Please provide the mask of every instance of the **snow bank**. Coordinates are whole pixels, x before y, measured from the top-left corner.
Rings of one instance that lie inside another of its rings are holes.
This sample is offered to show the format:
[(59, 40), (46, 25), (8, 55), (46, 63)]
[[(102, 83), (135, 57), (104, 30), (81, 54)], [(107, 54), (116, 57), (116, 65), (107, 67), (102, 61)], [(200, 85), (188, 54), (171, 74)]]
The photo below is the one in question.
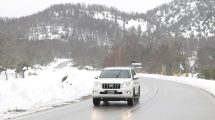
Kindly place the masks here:
[(193, 86), (194, 87), (196, 87), (206, 91), (215, 96), (215, 81), (211, 80), (200, 79), (196, 78), (186, 77), (168, 76), (159, 75), (151, 74), (139, 74), (139, 76), (153, 78), (164, 80), (166, 80), (180, 83)]
[[(81, 97), (89, 95), (91, 93), (91, 89), (94, 81), (94, 77), (98, 74), (98, 71), (94, 71), (78, 70), (75, 68), (73, 68), (68, 60), (61, 60), (60, 62), (56, 61), (48, 66), (41, 69), (35, 70), (36, 75), (27, 76), (25, 79), (14, 79), (6, 81), (0, 81), (0, 114), (4, 113), (5, 114), (12, 111), (24, 111), (29, 110), (33, 108), (63, 104), (65, 102), (70, 101), (74, 101), (81, 98)], [(67, 75), (68, 76), (66, 81), (62, 82), (62, 78)], [(59, 70), (58, 68), (59, 64), (61, 66)]]

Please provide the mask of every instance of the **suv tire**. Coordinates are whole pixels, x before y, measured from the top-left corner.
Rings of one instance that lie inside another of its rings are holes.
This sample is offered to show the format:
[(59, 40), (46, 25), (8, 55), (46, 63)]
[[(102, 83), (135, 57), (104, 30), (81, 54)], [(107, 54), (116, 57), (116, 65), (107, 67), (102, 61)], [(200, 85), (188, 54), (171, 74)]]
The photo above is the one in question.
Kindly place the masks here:
[(93, 98), (93, 102), (94, 106), (99, 106), (100, 104), (100, 99), (98, 98)]
[(136, 97), (136, 101), (139, 102), (140, 96), (140, 87), (139, 85), (138, 91), (138, 95)]
[(128, 99), (127, 102), (128, 106), (133, 106), (135, 101), (135, 92), (133, 92), (133, 97)]

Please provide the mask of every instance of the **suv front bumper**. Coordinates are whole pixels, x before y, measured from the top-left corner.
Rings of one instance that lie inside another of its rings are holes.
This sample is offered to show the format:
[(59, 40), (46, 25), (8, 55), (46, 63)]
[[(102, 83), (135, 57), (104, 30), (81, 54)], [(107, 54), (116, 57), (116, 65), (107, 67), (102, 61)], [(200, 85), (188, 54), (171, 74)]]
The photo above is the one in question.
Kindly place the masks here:
[(92, 94), (93, 98), (98, 98), (112, 100), (121, 100), (128, 99), (133, 97), (133, 88), (131, 87), (127, 88), (113, 89), (102, 89), (96, 88), (98, 89), (93, 89), (93, 90)]

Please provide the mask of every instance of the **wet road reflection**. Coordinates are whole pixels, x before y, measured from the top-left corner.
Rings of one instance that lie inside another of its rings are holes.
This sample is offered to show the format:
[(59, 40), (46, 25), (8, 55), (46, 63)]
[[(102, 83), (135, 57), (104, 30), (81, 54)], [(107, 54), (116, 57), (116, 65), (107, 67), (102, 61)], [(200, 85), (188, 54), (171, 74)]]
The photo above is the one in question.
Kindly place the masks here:
[(128, 106), (126, 101), (110, 101), (110, 103), (109, 101), (107, 105), (107, 103), (103, 103), (99, 106), (93, 107), (92, 108), (91, 120), (133, 120), (132, 117), (133, 119), (132, 115), (133, 116), (131, 111), (134, 109), (137, 104), (133, 106)]

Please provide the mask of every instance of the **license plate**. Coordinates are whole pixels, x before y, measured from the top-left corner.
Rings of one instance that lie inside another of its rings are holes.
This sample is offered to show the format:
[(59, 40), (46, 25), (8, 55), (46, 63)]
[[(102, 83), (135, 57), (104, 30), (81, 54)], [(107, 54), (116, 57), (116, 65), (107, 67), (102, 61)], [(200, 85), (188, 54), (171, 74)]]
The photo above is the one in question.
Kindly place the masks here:
[(114, 94), (114, 91), (107, 91), (107, 94)]

